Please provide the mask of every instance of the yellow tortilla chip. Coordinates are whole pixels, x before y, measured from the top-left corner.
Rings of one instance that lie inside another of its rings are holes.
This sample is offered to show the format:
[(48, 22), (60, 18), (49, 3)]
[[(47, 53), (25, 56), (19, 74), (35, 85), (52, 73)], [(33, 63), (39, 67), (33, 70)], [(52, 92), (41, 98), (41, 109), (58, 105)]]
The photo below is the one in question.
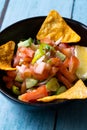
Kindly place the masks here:
[(56, 41), (61, 37), (62, 37), (62, 41), (60, 42), (68, 43), (72, 42), (76, 42), (80, 41), (81, 37), (73, 30), (69, 27), (63, 18), (59, 15), (57, 11), (53, 10), (51, 11), (50, 12), (43, 23), (38, 33), (37, 32), (37, 36), (36, 36), (38, 40), (40, 40), (48, 37), (49, 38), (55, 41)]
[(13, 68), (12, 69), (11, 64), (13, 57), (15, 47), (15, 43), (12, 41), (11, 41), (7, 42), (7, 43), (0, 46), (0, 69), (3, 70), (14, 70), (17, 68)]
[(54, 100), (61, 99), (86, 99), (87, 97), (87, 88), (84, 84), (82, 80), (78, 80), (75, 85), (66, 91), (58, 95), (50, 96), (49, 96), (42, 98), (41, 98), (36, 101), (49, 102), (50, 102)]

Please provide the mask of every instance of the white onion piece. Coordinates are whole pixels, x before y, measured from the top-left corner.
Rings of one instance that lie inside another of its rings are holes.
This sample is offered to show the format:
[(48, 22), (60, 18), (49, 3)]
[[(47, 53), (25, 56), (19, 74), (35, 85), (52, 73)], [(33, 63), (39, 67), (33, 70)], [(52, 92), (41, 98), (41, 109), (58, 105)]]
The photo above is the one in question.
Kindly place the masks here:
[(45, 58), (45, 56), (44, 54), (41, 58), (36, 61), (37, 64), (38, 62), (38, 64), (42, 62)]
[(59, 45), (62, 40), (63, 37), (61, 37), (54, 43), (56, 46)]
[(44, 81), (37, 84), (37, 85), (41, 86), (39, 85), (43, 85), (47, 83), (52, 77), (50, 77)]

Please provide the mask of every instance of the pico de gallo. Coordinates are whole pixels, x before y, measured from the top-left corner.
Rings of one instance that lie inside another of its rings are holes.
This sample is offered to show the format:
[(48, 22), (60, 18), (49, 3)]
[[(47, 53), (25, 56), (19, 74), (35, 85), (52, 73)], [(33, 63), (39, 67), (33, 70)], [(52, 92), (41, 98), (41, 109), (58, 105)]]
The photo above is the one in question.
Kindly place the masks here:
[(40, 40), (34, 40), (31, 38), (28, 39), (23, 41), (20, 41), (17, 45), (17, 50), (12, 63), (12, 66), (16, 68), (16, 70), (8, 71), (6, 71), (6, 75), (2, 77), (6, 84), (6, 87), (10, 89), (18, 98), (20, 100), (26, 102), (35, 102), (37, 99), (51, 95), (56, 95), (61, 93), (65, 91), (71, 87), (78, 79), (78, 77), (76, 75), (76, 71), (79, 65), (79, 61), (77, 57), (75, 55), (75, 48), (72, 44), (72, 46), (66, 43), (61, 43), (61, 38), (57, 41), (56, 42), (47, 38)]

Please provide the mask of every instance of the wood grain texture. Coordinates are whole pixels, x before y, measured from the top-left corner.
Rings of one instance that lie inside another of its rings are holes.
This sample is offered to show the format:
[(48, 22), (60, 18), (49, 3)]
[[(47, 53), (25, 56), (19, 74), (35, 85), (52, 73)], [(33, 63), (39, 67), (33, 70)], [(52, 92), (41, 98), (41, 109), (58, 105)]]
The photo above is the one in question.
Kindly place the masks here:
[(1, 14), (4, 7), (5, 1), (6, 0), (0, 0), (0, 16), (1, 18)]
[[(1, 98), (0, 107), (0, 130), (19, 130), (17, 129), (24, 130), (22, 129), (31, 130), (52, 130), (54, 129), (55, 117), (55, 112), (51, 111), (47, 111), (33, 112), (27, 111), (14, 104), (13, 104), (10, 102), (4, 97), (0, 94), (0, 100)], [(47, 2), (43, 0), (39, 1), (40, 0), (34, 0), (32, 3), (32, 0), (26, 0), (26, 3), (25, 0), (19, 0), (15, 2), (14, 0), (10, 0), (9, 4), (8, 5), (7, 11), (5, 16), (4, 19), (2, 27), (3, 28), (13, 23), (22, 19), (24, 19), (30, 17), (43, 15), (47, 15), (48, 12), (52, 9), (60, 10), (60, 11), (62, 14), (63, 15), (69, 17), (71, 16), (72, 2), (73, 1), (67, 2), (70, 4), (68, 4), (62, 8), (62, 10), (66, 10), (64, 9), (67, 8), (67, 12), (63, 11), (62, 13), (61, 10), (62, 4), (63, 5), (65, 5), (65, 1), (60, 2), (59, 1), (57, 6), (56, 2), (57, 1), (53, 2), (50, 0), (47, 1)]]
[(58, 11), (61, 15), (65, 17), (69, 17), (69, 18), (71, 17), (71, 13), (72, 9), (73, 0), (68, 0), (70, 1), (64, 0), (59, 1), (61, 0), (32, 0), (34, 1), (30, 0), (26, 0), (26, 1), (24, 0), (20, 1), (22, 0), (18, 0), (15, 2), (14, 0), (10, 0), (8, 8), (4, 19), (3, 24), (1, 29), (3, 29), (8, 26), (22, 19), (23, 19), (36, 16), (42, 16), (47, 15), (49, 11), (53, 9), (58, 10)]
[(87, 99), (86, 101), (82, 101), (81, 103), (81, 101), (77, 101), (66, 104), (68, 105), (61, 108), (62, 109), (59, 109), (58, 113), (57, 117), (58, 115), (56, 126), (56, 130), (86, 130), (87, 128)]
[(44, 110), (40, 111), (32, 111), (32, 112), (20, 107), (20, 106), (17, 105), (7, 100), (4, 96), (0, 94), (0, 100), (1, 98), (0, 105), (0, 130), (53, 130), (55, 117), (55, 111), (42, 111)]
[(0, 29), (1, 27), (4, 15), (5, 9), (5, 4), (6, 0), (0, 0)]
[(78, 21), (83, 23), (83, 24), (87, 25), (87, 0), (75, 0), (73, 14), (73, 19), (78, 20)]

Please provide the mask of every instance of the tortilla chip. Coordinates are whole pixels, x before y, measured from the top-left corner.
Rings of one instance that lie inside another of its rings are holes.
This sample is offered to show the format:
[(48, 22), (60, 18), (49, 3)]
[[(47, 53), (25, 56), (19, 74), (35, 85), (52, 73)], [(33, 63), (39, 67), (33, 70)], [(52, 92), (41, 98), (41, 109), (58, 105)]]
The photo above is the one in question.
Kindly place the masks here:
[(38, 40), (40, 40), (48, 37), (49, 38), (52, 40), (56, 41), (61, 37), (62, 37), (62, 41), (60, 42), (68, 43), (72, 42), (76, 42), (80, 41), (81, 37), (73, 30), (69, 27), (63, 18), (59, 15), (57, 11), (53, 10), (51, 11), (50, 12), (43, 23), (38, 33), (37, 32), (37, 36), (36, 36)]
[(12, 69), (11, 64), (13, 57), (15, 47), (15, 43), (12, 41), (11, 41), (7, 42), (7, 43), (0, 46), (0, 69), (3, 70), (14, 70), (17, 68), (13, 68)]
[(50, 96), (49, 96), (42, 98), (41, 98), (36, 101), (49, 102), (50, 102), (54, 100), (61, 99), (86, 99), (87, 97), (87, 88), (84, 84), (82, 80), (78, 80), (75, 85), (66, 91), (58, 95)]

